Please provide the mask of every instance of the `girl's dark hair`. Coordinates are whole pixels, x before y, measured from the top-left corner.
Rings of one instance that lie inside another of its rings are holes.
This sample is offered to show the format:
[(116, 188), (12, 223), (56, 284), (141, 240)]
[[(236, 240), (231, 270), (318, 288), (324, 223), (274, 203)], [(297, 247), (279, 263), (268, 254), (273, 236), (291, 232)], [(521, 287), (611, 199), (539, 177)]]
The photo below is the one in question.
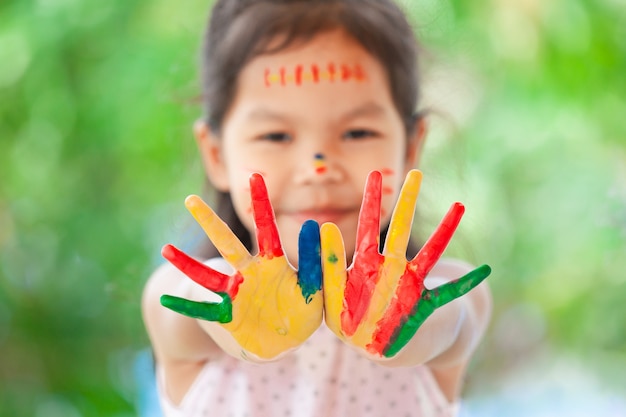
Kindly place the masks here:
[[(203, 100), (205, 108), (205, 120), (211, 130), (219, 136), (223, 119), (236, 92), (238, 75), (245, 65), (258, 55), (279, 52), (294, 44), (305, 43), (321, 32), (337, 29), (343, 30), (358, 42), (373, 56), (379, 60), (386, 72), (393, 101), (404, 123), (407, 136), (411, 134), (415, 126), (417, 102), (419, 96), (417, 51), (418, 47), (414, 34), (402, 10), (391, 0), (217, 0), (213, 8), (203, 44), (202, 59)], [(217, 213), (230, 227), (249, 250), (252, 246), (251, 236), (236, 215), (229, 193), (211, 191)], [(207, 258), (219, 255), (209, 241), (197, 249), (196, 255)], [(269, 48), (270, 42), (281, 39), (279, 44)], [(383, 231), (381, 238), (381, 245), (387, 232)]]

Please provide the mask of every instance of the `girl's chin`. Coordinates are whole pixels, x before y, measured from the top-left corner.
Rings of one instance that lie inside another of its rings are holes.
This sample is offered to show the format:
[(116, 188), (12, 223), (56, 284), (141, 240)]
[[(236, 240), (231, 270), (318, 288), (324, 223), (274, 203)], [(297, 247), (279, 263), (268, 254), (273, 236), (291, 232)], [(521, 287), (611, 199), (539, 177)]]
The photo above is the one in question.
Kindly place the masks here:
[[(293, 216), (278, 216), (277, 223), (283, 249), (288, 258), (290, 263), (295, 266), (298, 258), (298, 243), (300, 230), (304, 221), (301, 222)], [(346, 253), (347, 263), (350, 265), (355, 248), (355, 243), (357, 227), (357, 219), (346, 216), (336, 223), (340, 230)]]

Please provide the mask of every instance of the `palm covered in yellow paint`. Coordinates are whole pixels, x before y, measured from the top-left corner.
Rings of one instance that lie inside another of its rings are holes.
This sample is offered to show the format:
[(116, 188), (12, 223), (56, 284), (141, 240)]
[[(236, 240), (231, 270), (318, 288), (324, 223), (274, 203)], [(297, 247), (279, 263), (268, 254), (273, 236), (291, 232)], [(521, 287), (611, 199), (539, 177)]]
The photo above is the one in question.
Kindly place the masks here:
[(412, 337), (427, 317), (437, 308), (471, 290), (489, 275), (491, 269), (485, 265), (456, 280), (430, 291), (424, 287), (424, 279), (438, 260), (449, 242), (462, 216), (464, 209), (460, 203), (455, 203), (430, 238), (416, 256), (409, 262), (406, 258), (406, 250), (409, 240), (413, 215), (422, 175), (419, 170), (412, 170), (407, 176), (391, 219), (383, 254), (379, 253), (379, 240), (382, 181), (380, 172), (372, 172), (368, 178), (360, 214), (353, 263), (347, 268), (343, 242), (339, 229), (332, 223), (322, 224), (321, 241), (324, 283), (325, 320), (330, 329), (343, 340), (372, 354), (388, 357), (394, 356)]
[(289, 263), (283, 252), (273, 212), (262, 177), (254, 173), (250, 179), (253, 212), (259, 253), (252, 256), (226, 224), (198, 196), (189, 196), (186, 201), (187, 207), (223, 257), (237, 271), (232, 275), (225, 275), (193, 259), (171, 245), (164, 247), (163, 254), (169, 261), (189, 277), (204, 287), (222, 296), (221, 303), (197, 302), (167, 295), (162, 296), (161, 303), (168, 308), (190, 317), (219, 322), (229, 332), (242, 348), (241, 356), (248, 357), (250, 353), (261, 359), (271, 359), (301, 344), (318, 328), (322, 321), (323, 301), (321, 291), (321, 267), (319, 237), (319, 227), (316, 222), (308, 221), (302, 226), (299, 243), (299, 271), (295, 270)]

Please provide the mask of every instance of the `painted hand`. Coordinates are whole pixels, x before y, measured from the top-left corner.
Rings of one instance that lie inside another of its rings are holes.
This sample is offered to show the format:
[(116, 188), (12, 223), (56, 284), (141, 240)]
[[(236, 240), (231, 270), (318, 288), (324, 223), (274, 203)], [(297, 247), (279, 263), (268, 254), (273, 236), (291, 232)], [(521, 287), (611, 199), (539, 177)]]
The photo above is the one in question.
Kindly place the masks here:
[(457, 227), (464, 211), (463, 205), (459, 203), (454, 204), (419, 253), (410, 262), (405, 258), (416, 201), (422, 176), (420, 171), (412, 170), (407, 176), (392, 216), (383, 252), (379, 254), (379, 234), (382, 176), (374, 170), (368, 177), (357, 229), (356, 248), (352, 265), (346, 269), (346, 259), (342, 237), (336, 225), (329, 223), (322, 224), (321, 233), (324, 285), (325, 320), (330, 329), (343, 340), (377, 356), (392, 357), (409, 341), (428, 316), (437, 308), (470, 291), (490, 274), (490, 269), (486, 264), (462, 277), (431, 290), (425, 289), (424, 280), (443, 252)]
[(271, 359), (282, 353), (303, 343), (321, 324), (323, 309), (323, 300), (321, 292), (321, 270), (319, 226), (315, 221), (307, 221), (302, 227), (299, 238), (299, 260), (300, 270), (296, 271), (289, 263), (283, 252), (272, 208), (263, 179), (259, 174), (253, 174), (250, 179), (253, 212), (259, 253), (253, 257), (225, 223), (197, 196), (187, 197), (186, 205), (223, 257), (237, 271), (229, 277), (193, 259), (171, 245), (164, 246), (162, 253), (164, 257), (191, 279), (222, 297), (221, 303), (197, 302), (167, 295), (160, 297), (162, 305), (186, 316), (218, 322), (228, 330), (241, 347), (243, 357), (251, 353), (262, 359)]

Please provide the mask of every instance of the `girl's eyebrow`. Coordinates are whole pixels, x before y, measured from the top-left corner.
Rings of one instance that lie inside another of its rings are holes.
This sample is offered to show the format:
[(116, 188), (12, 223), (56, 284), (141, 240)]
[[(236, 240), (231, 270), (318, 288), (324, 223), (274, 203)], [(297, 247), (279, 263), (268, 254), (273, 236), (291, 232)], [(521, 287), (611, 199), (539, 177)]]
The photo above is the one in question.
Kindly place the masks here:
[[(379, 117), (385, 114), (385, 108), (379, 104), (374, 102), (367, 102), (341, 114), (338, 118), (339, 121), (343, 122), (362, 117)], [(273, 111), (266, 108), (257, 108), (252, 110), (248, 113), (247, 118), (250, 121), (264, 121), (271, 120), (285, 122), (289, 120), (288, 116), (279, 112)]]
[(385, 112), (385, 108), (379, 104), (374, 102), (366, 102), (366, 103), (355, 108), (340, 116), (340, 120), (343, 121), (354, 119), (361, 117), (375, 117), (382, 116)]
[(288, 117), (278, 112), (273, 111), (265, 108), (256, 108), (248, 113), (247, 118), (251, 121), (258, 120), (262, 121), (266, 120), (287, 121)]

